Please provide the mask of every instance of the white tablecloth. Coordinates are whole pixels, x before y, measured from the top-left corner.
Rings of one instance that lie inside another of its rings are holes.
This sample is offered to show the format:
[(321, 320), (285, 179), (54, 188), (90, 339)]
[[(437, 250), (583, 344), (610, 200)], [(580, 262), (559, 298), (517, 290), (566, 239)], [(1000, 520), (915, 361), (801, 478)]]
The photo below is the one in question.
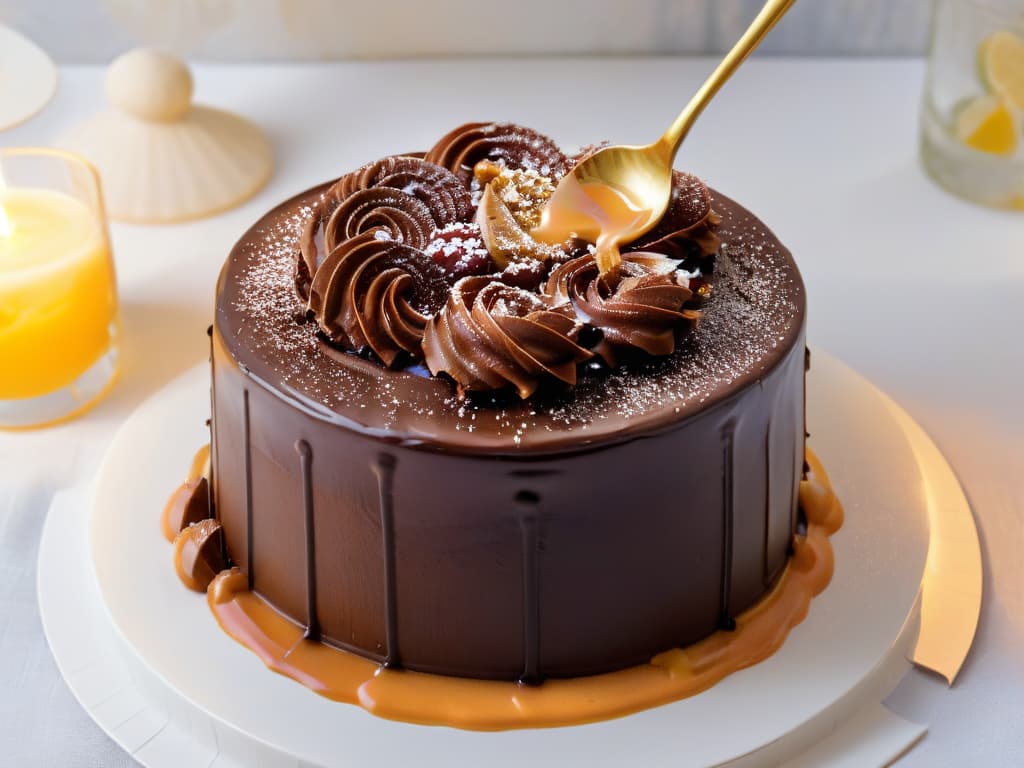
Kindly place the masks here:
[[(1024, 215), (985, 210), (947, 196), (925, 177), (916, 162), (917, 110), (924, 66), (917, 60), (854, 61), (757, 59), (735, 77), (689, 137), (677, 163), (755, 210), (794, 251), (809, 290), (809, 340), (844, 359), (897, 399), (932, 434), (960, 476), (977, 516), (985, 560), (986, 592), (975, 649), (953, 689), (926, 673), (914, 671), (888, 701), (896, 713), (931, 726), (929, 735), (900, 766), (1019, 765), (1024, 751), (1024, 596), (1024, 408), (1019, 401), (1024, 368)], [(632, 144), (656, 136), (712, 66), (701, 59), (568, 59), (198, 67), (196, 100), (242, 112), (267, 128), (277, 151), (278, 170), (269, 187), (241, 209), (205, 221), (171, 227), (112, 227), (125, 329), (123, 378), (111, 396), (90, 414), (64, 426), (31, 433), (0, 433), (0, 764), (16, 766), (118, 766), (132, 762), (87, 719), (65, 688), (46, 649), (34, 600), (35, 552), (48, 500), (57, 488), (89, 479), (111, 435), (136, 405), (172, 376), (205, 359), (215, 276), (232, 243), (260, 213), (291, 194), (386, 153), (424, 148), (453, 125), (469, 119), (515, 120), (535, 126), (568, 146), (604, 139)], [(0, 137), (1, 146), (48, 144), (72, 123), (104, 107), (100, 68), (64, 68), (57, 98), (42, 115)]]

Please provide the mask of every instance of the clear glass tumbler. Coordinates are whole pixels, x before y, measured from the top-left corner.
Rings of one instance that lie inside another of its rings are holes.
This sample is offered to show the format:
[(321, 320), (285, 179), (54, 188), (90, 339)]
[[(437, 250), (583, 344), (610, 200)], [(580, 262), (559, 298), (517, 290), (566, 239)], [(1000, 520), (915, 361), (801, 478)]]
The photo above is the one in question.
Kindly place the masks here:
[(928, 68), (921, 114), (921, 156), (925, 169), (942, 186), (957, 195), (987, 206), (1024, 210), (1024, 32), (1024, 0), (935, 0)]
[(74, 416), (96, 402), (112, 385), (118, 369), (118, 309), (114, 268), (98, 175), (91, 165), (75, 155), (48, 149), (0, 149), (0, 428), (22, 428), (42, 426)]

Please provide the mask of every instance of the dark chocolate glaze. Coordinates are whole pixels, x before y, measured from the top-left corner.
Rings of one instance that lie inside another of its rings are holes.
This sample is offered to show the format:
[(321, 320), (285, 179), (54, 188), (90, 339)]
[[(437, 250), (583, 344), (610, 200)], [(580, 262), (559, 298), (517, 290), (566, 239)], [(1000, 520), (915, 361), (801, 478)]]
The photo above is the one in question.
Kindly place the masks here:
[(391, 454), (381, 452), (374, 465), (374, 471), (377, 476), (384, 579), (385, 646), (387, 651), (382, 664), (387, 667), (396, 667), (401, 665), (399, 652), (398, 635), (398, 615), (396, 569), (396, 549), (394, 533), (393, 492), (393, 479), (396, 461)]
[[(255, 536), (253, 486), (252, 473), (252, 464), (250, 428), (250, 398), (248, 389), (243, 387), (242, 394), (243, 406), (242, 437), (245, 454), (244, 474), (245, 506), (246, 560), (249, 565), (247, 569), (248, 586), (251, 591), (254, 587), (255, 570), (254, 565), (254, 540)], [(216, 419), (216, 406), (214, 406), (213, 419)]]
[(316, 608), (316, 593), (317, 589), (316, 572), (316, 553), (315, 518), (312, 473), (312, 450), (306, 440), (299, 440), (294, 444), (299, 457), (302, 480), (302, 498), (304, 522), (306, 577), (307, 619), (305, 636), (310, 639), (320, 639), (320, 631)]
[(723, 425), (721, 431), (722, 461), (722, 530), (720, 624), (721, 628), (731, 630), (735, 626), (731, 609), (731, 597), (733, 562), (735, 511), (734, 484), (734, 468), (735, 464), (734, 445), (736, 422), (730, 418)]
[(524, 647), (523, 670), (519, 681), (526, 684), (536, 684), (540, 682), (539, 664), (540, 632), (539, 545), (540, 541), (539, 524), (538, 499), (529, 491), (519, 493), (516, 500), (520, 510), (520, 526), (522, 538), (523, 620), (523, 641)]
[[(550, 390), (523, 402), (459, 402), (449, 381), (393, 370), (353, 355), (325, 351), (294, 292), (291, 263), (297, 230), (322, 186), (286, 202), (258, 222), (233, 249), (219, 281), (213, 346), (215, 507), (233, 562), (248, 573), (255, 591), (302, 627), (310, 620), (309, 578), (322, 641), (378, 660), (425, 672), (533, 682), (546, 677), (599, 673), (647, 661), (658, 652), (695, 642), (730, 621), (764, 594), (784, 567), (797, 518), (797, 488), (803, 466), (805, 300), (800, 276), (789, 254), (761, 222), (735, 203), (714, 193), (723, 244), (704, 318), (668, 358), (628, 363), (613, 371), (583, 370), (576, 391)], [(304, 441), (315, 460), (308, 519), (295, 441)], [(316, 561), (307, 556), (306, 522), (312, 524)]]

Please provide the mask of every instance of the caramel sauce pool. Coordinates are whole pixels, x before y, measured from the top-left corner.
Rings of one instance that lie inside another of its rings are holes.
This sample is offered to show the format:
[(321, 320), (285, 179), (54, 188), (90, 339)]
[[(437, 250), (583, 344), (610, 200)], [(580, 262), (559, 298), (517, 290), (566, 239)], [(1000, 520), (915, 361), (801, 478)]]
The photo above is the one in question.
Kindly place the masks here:
[(844, 513), (819, 460), (808, 451), (809, 472), (800, 485), (799, 500), (807, 521), (806, 536), (794, 536), (794, 553), (775, 587), (757, 604), (737, 618), (734, 631), (719, 631), (690, 646), (661, 653), (645, 664), (610, 673), (567, 679), (550, 679), (539, 686), (523, 686), (509, 682), (448, 677), (397, 669), (385, 669), (368, 659), (304, 638), (304, 629), (283, 617), (247, 587), (247, 576), (237, 568), (220, 572), (207, 591), (207, 601), (220, 626), (233, 638), (252, 651), (272, 670), (297, 681), (326, 698), (358, 705), (377, 716), (401, 721), (485, 731), (576, 725), (625, 715), (698, 694), (730, 674), (768, 658), (781, 646), (790, 630), (806, 617), (812, 597), (820, 593), (831, 580), (834, 564), (829, 536), (840, 528)]
[(595, 259), (602, 275), (612, 272), (621, 262), (619, 249), (622, 244), (635, 239), (638, 233), (647, 229), (653, 213), (650, 209), (639, 207), (629, 196), (627, 191), (608, 184), (592, 182), (582, 183), (571, 173), (562, 178), (542, 213), (541, 224), (529, 234), (541, 242), (560, 243), (573, 236), (579, 237), (596, 245)]

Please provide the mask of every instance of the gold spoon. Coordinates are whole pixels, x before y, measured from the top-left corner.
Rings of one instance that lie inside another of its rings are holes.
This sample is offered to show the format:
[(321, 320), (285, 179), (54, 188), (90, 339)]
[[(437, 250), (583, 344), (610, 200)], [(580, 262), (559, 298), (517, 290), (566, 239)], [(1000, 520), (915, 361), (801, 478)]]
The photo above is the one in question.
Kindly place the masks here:
[(596, 259), (602, 276), (615, 270), (621, 261), (618, 246), (634, 240), (651, 229), (665, 213), (672, 188), (672, 169), (674, 158), (682, 142), (705, 107), (796, 0), (768, 0), (750, 26), (660, 138), (648, 146), (606, 146), (582, 162), (561, 180), (543, 212), (541, 224), (530, 233), (534, 238), (543, 242), (559, 243), (574, 235), (597, 244)]

